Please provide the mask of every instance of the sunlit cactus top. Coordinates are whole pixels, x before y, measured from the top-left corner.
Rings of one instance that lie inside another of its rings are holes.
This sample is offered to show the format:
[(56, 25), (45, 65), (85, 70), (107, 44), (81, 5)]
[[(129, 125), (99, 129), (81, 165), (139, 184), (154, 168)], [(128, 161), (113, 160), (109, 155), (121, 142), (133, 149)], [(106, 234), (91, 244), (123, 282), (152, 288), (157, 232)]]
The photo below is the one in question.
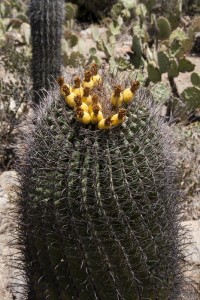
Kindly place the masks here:
[(105, 70), (99, 70), (98, 64), (92, 64), (89, 68), (83, 71), (83, 75), (79, 74), (75, 77), (67, 80), (69, 82), (65, 82), (64, 77), (59, 77), (57, 81), (60, 87), (60, 93), (64, 98), (67, 106), (73, 109), (75, 118), (82, 123), (91, 126), (95, 129), (106, 130), (118, 125), (124, 122), (126, 118), (126, 110), (128, 109), (128, 105), (134, 100), (135, 93), (139, 87), (139, 82), (135, 80), (128, 86), (124, 86), (119, 82), (113, 81), (107, 78)]

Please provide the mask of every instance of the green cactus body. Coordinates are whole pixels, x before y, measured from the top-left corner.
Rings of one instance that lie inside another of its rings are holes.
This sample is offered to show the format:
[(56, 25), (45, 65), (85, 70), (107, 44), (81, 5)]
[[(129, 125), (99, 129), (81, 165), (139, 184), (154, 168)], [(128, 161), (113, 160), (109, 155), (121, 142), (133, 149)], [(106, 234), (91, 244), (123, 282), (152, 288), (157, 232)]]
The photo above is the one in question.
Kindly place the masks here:
[(188, 35), (180, 28), (178, 27), (177, 29), (172, 32), (169, 38), (170, 46), (171, 51), (173, 55), (174, 55), (178, 58), (180, 58), (191, 50), (193, 45), (193, 41), (191, 37), (189, 37), (189, 32)]
[(141, 39), (138, 35), (134, 35), (133, 38), (132, 45), (132, 49), (137, 56), (140, 57), (142, 56), (143, 51), (142, 47), (142, 43)]
[(32, 130), (26, 146), (27, 154), (21, 168), (20, 226), (27, 280), (27, 299), (48, 300), (89, 300), (100, 299), (104, 300), (171, 299), (178, 295), (182, 278), (180, 261), (181, 257), (181, 234), (178, 216), (179, 209), (177, 188), (174, 180), (175, 172), (170, 155), (170, 138), (164, 124), (159, 121), (151, 96), (143, 89), (139, 90), (134, 100), (127, 108), (127, 117), (125, 122), (108, 130), (99, 130), (76, 121), (72, 109), (67, 107), (57, 88), (49, 92), (44, 102), (36, 113), (32, 123)]
[(63, 21), (64, 7), (63, 9), (64, 0), (51, 0), (47, 1), (43, 0), (31, 0), (30, 3), (29, 11), (31, 27), (32, 45), (32, 74), (33, 82), (34, 100), (37, 104), (40, 98), (38, 92), (43, 88), (48, 90), (53, 79), (60, 75), (61, 61), (61, 30)]
[(156, 83), (161, 81), (161, 74), (159, 69), (154, 61), (150, 61), (147, 66), (148, 77), (151, 82)]
[(189, 60), (184, 57), (182, 58), (178, 61), (178, 68), (179, 72), (190, 72), (194, 71), (195, 65)]
[(172, 60), (171, 58), (169, 62), (171, 63), (170, 64), (168, 71), (168, 77), (171, 78), (178, 77), (179, 73), (178, 65), (178, 61), (177, 60), (172, 58)]
[(158, 35), (159, 39), (164, 40), (168, 38), (170, 36), (171, 32), (171, 26), (167, 18), (163, 17), (159, 17), (158, 21), (157, 22), (157, 26), (159, 30), (159, 34)]
[(194, 86), (192, 87), (188, 87), (182, 92), (181, 96), (183, 97), (184, 101), (187, 105), (188, 109), (191, 111), (197, 109), (199, 109), (200, 105), (200, 88), (198, 86)]
[(165, 52), (163, 51), (159, 51), (158, 54), (158, 61), (159, 69), (161, 74), (167, 72), (170, 66), (170, 59), (169, 55)]
[(200, 87), (200, 74), (196, 72), (193, 72), (191, 75), (191, 81), (194, 86)]
[(144, 55), (143, 42), (147, 40), (147, 35), (148, 35), (146, 31), (137, 26), (134, 27), (134, 32), (135, 34), (133, 35), (132, 46), (131, 48), (134, 53), (129, 57), (131, 58), (130, 60), (136, 69), (140, 69), (140, 68), (144, 67), (145, 62)]

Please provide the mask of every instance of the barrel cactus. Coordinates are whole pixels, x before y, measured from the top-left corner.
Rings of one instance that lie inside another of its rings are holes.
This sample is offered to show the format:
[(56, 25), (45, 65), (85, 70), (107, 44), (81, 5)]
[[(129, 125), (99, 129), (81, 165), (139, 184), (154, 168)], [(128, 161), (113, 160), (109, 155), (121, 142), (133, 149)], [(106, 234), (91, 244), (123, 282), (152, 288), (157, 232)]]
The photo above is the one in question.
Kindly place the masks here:
[[(138, 81), (130, 83), (128, 77), (119, 76), (115, 78), (104, 68), (100, 72), (95, 64), (90, 69), (83, 71), (80, 66), (75, 78), (70, 70), (53, 85), (35, 110), (34, 115), (29, 124), (27, 137), (19, 170), (21, 185), (19, 193), (19, 239), (21, 247), (24, 274), (26, 278), (26, 282), (23, 299), (33, 300), (95, 300), (178, 299), (182, 286), (183, 275), (182, 268), (182, 233), (179, 220), (179, 197), (175, 168), (173, 164), (171, 137), (165, 124), (159, 118), (158, 110), (149, 91), (138, 87)], [(59, 53), (62, 15), (62, 1), (44, 1), (32, 0), (30, 5), (33, 49), (33, 85), (36, 92), (41, 88), (48, 89), (50, 76), (59, 77), (60, 51)], [(38, 102), (35, 93), (34, 100)]]
[[(122, 299), (126, 300), (147, 299), (178, 299), (182, 281), (182, 247), (179, 217), (179, 195), (175, 178), (176, 171), (173, 165), (171, 139), (166, 125), (160, 120), (152, 98), (149, 92), (141, 88), (134, 94), (131, 103), (121, 105), (126, 111), (126, 116), (120, 124), (104, 129), (99, 129), (97, 124), (84, 124), (77, 118), (76, 110), (67, 104), (63, 86), (68, 87), (72, 94), (73, 80), (68, 72), (48, 93), (30, 123), (30, 131), (25, 145), (26, 155), (20, 166), (21, 188), (19, 206), (20, 219), (19, 224), (25, 274), (27, 282), (25, 299), (75, 300), (96, 299), (108, 300)], [(99, 72), (102, 81), (90, 90), (91, 95), (97, 94), (104, 118), (111, 118), (120, 108), (111, 106), (111, 98), (113, 87), (120, 83), (122, 88), (126, 88), (128, 79), (111, 77), (108, 70)], [(82, 72), (79, 76), (83, 84), (84, 78)]]
[(61, 64), (61, 41), (62, 27), (64, 15), (64, 0), (51, 0), (47, 1), (43, 0), (30, 0), (29, 12), (31, 28), (32, 44), (32, 76), (33, 80), (34, 100), (37, 104), (40, 100), (38, 93), (42, 88), (49, 90), (50, 84), (55, 77), (59, 76), (60, 72)]

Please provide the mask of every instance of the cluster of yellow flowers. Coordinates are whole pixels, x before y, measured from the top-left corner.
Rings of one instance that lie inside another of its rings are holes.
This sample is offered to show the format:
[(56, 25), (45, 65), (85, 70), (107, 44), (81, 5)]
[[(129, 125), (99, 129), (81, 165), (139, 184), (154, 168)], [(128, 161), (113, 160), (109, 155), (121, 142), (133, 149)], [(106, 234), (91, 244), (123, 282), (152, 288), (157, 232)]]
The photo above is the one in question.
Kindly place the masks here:
[(60, 91), (66, 102), (68, 106), (74, 109), (75, 113), (76, 119), (84, 124), (92, 124), (97, 125), (98, 129), (109, 129), (125, 121), (126, 109), (121, 106), (126, 105), (132, 101), (137, 90), (139, 86), (139, 81), (133, 81), (131, 87), (123, 90), (120, 85), (115, 85), (113, 93), (111, 94), (110, 101), (113, 108), (118, 112), (108, 117), (104, 117), (101, 102), (99, 98), (98, 91), (103, 88), (103, 80), (100, 74), (98, 74), (98, 67), (96, 64), (92, 64), (89, 69), (84, 72), (84, 78), (82, 82), (79, 76), (74, 78), (74, 86), (64, 83), (64, 77), (59, 77), (57, 81), (60, 87)]

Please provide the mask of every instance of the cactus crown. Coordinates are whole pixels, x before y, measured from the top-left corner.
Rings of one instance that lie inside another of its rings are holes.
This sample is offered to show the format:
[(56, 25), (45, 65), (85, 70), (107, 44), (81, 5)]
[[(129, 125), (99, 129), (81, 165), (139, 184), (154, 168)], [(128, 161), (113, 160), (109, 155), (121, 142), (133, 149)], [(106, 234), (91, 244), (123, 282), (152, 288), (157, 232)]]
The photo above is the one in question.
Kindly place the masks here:
[[(107, 124), (107, 130), (119, 124), (113, 125), (109, 118), (116, 112), (116, 107), (112, 107), (112, 93), (106, 88), (106, 84), (108, 84), (107, 80), (103, 81), (101, 80), (94, 85), (91, 89), (86, 87), (84, 88), (84, 92), (83, 97), (89, 96), (91, 92), (92, 100), (92, 111), (84, 104), (86, 111), (93, 112), (97, 115), (100, 110), (102, 110), (103, 117), (107, 120), (105, 124)], [(96, 64), (92, 64), (89, 69), (85, 70), (84, 75), (84, 80), (92, 81), (92, 74), (97, 74), (98, 67)], [(70, 84), (63, 84), (61, 87), (61, 95), (64, 91), (64, 96), (67, 104), (72, 108), (73, 104), (67, 97), (70, 93)], [(114, 89), (113, 93), (116, 98), (122, 96), (122, 92), (123, 90), (121, 85), (114, 83)], [(81, 82), (81, 77), (77, 75), (74, 79), (74, 88), (80, 88), (82, 83)], [(74, 97), (74, 101), (77, 106), (81, 106), (82, 104), (82, 95), (77, 95), (79, 96)], [(134, 93), (139, 87), (139, 81), (133, 81), (130, 88)], [(123, 107), (119, 111), (118, 119), (123, 119), (125, 115), (126, 111)], [(63, 83), (63, 79), (59, 76), (58, 81), (59, 87)], [(80, 123), (80, 112), (76, 112), (75, 116), (78, 116), (78, 120)], [(98, 74), (100, 78), (104, 77), (104, 73)], [(99, 128), (97, 124), (93, 125), (93, 129)], [(120, 103), (120, 106), (127, 106), (124, 102)], [(88, 124), (91, 125), (92, 119), (90, 123), (88, 120)]]

